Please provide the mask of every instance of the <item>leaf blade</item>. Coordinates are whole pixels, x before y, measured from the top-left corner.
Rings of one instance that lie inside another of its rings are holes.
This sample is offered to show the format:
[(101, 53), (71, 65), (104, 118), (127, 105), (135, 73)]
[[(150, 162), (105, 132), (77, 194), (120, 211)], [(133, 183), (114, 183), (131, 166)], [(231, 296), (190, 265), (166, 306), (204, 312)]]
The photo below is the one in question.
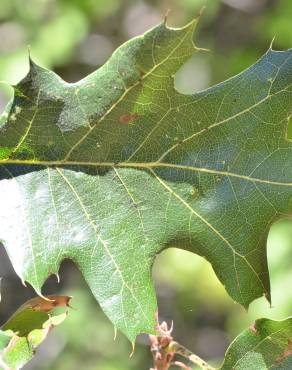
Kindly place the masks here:
[(155, 327), (156, 300), (151, 275), (151, 267), (157, 253), (170, 246), (186, 249), (205, 257), (212, 265), (218, 277), (232, 298), (247, 307), (251, 301), (264, 294), (270, 301), (270, 289), (266, 256), (266, 240), (269, 227), (277, 218), (291, 216), (291, 190), (292, 186), (291, 143), (285, 137), (285, 128), (292, 106), (292, 51), (280, 52), (269, 51), (254, 65), (239, 75), (207, 90), (187, 97), (174, 90), (173, 75), (191, 54), (200, 50), (193, 45), (192, 36), (197, 20), (181, 29), (170, 29), (163, 24), (122, 46), (102, 68), (75, 84), (67, 84), (52, 72), (40, 68), (31, 61), (30, 73), (16, 88), (6, 122), (1, 126), (0, 147), (0, 193), (2, 208), (0, 212), (0, 237), (19, 276), (32, 284), (39, 294), (47, 276), (57, 271), (63, 258), (70, 258), (78, 265), (95, 296), (116, 327), (133, 340), (140, 331), (152, 333)]

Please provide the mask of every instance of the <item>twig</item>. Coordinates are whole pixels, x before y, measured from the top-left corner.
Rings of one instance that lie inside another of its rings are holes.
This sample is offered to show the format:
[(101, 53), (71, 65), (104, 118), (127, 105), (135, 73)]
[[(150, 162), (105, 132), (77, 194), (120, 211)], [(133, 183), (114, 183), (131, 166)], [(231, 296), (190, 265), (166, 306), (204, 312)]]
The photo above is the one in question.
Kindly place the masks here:
[(216, 370), (205, 361), (198, 356), (194, 354), (189, 350), (185, 348), (185, 347), (174, 341), (171, 341), (168, 346), (167, 351), (173, 352), (182, 356), (186, 358), (194, 364), (198, 365), (201, 369), (206, 370)]
[(184, 370), (190, 370), (190, 368), (185, 364), (179, 361), (175, 361), (175, 356), (180, 355), (184, 357), (194, 364), (198, 365), (202, 370), (216, 370), (211, 366), (198, 356), (194, 354), (183, 346), (178, 343), (179, 342), (174, 341), (171, 335), (172, 329), (172, 325), (169, 330), (166, 322), (161, 322), (163, 323), (157, 325), (158, 335), (149, 335), (151, 350), (155, 367), (149, 370), (168, 370), (172, 364), (180, 367), (180, 368)]

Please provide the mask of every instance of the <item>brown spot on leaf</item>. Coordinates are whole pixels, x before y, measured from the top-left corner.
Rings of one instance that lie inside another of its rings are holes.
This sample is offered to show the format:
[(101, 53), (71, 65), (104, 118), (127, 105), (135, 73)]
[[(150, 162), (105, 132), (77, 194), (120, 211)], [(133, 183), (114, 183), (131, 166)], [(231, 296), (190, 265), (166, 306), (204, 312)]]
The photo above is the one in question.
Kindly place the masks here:
[(28, 301), (22, 306), (20, 308), (18, 311), (22, 310), (26, 308), (30, 308), (35, 311), (39, 311), (48, 312), (57, 307), (69, 307), (69, 303), (72, 298), (73, 297), (68, 296), (64, 296), (50, 295), (45, 297), (46, 299), (39, 297), (34, 298)]
[(254, 324), (250, 325), (249, 330), (250, 328), (250, 330), (253, 334), (257, 334), (257, 330), (255, 322)]
[(288, 342), (287, 346), (284, 350), (283, 354), (276, 359), (275, 363), (278, 364), (282, 363), (287, 357), (292, 356), (292, 341), (288, 340)]
[(140, 69), (139, 74), (140, 72), (140, 78), (143, 78), (146, 73), (146, 72)]
[(119, 121), (122, 124), (130, 124), (137, 120), (140, 117), (138, 113), (130, 113), (120, 116)]

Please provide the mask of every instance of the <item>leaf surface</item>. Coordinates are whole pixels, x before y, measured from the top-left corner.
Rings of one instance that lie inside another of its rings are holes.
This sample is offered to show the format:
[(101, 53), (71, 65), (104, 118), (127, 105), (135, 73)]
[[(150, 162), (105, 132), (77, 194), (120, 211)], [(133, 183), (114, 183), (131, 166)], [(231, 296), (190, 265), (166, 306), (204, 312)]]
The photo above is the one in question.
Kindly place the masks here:
[(230, 346), (226, 353), (224, 362), (220, 370), (270, 370), (287, 370), (291, 369), (292, 361), (292, 317), (281, 321), (275, 321), (267, 319), (262, 319), (256, 320), (255, 324), (253, 325), (238, 336)]
[(56, 273), (63, 258), (70, 258), (78, 265), (100, 305), (116, 327), (133, 340), (139, 332), (153, 333), (155, 325), (156, 299), (151, 276), (151, 269), (156, 255), (168, 246), (183, 248), (205, 257), (232, 298), (246, 307), (256, 298), (265, 295), (270, 301), (270, 290), (266, 254), (266, 239), (271, 224), (281, 217), (292, 216), (292, 143), (286, 138), (287, 124), (292, 105), (292, 51), (278, 52), (270, 50), (255, 64), (237, 76), (209, 89), (193, 95), (179, 94), (174, 87), (174, 74), (194, 52), (203, 52), (193, 45), (193, 34), (197, 20), (180, 29), (171, 29), (163, 23), (141, 36), (131, 40), (119, 48), (105, 65), (84, 79), (74, 84), (66, 83), (55, 74), (38, 66), (31, 61), (29, 74), (15, 88), (15, 95), (0, 120), (0, 238), (20, 278), (30, 283), (38, 293), (49, 274)]

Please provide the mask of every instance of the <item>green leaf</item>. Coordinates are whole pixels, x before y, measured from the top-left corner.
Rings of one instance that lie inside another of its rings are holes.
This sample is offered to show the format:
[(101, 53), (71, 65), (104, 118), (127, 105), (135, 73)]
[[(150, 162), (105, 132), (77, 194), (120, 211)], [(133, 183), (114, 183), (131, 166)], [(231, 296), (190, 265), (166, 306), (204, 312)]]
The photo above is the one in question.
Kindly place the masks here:
[(31, 360), (35, 353), (36, 348), (41, 344), (53, 327), (57, 326), (63, 322), (67, 316), (67, 312), (59, 313), (52, 311), (58, 307), (68, 307), (71, 297), (63, 296), (48, 296), (46, 299), (38, 297), (30, 300), (23, 304), (1, 328), (0, 333), (0, 370), (14, 370), (22, 368), (25, 364)]
[(256, 298), (265, 295), (270, 301), (270, 290), (266, 254), (266, 240), (270, 225), (279, 218), (292, 215), (292, 144), (286, 138), (287, 121), (292, 108), (292, 51), (278, 52), (270, 50), (254, 65), (239, 75), (207, 90), (193, 95), (179, 94), (174, 87), (174, 74), (193, 53), (203, 51), (193, 46), (193, 34), (197, 20), (180, 29), (170, 29), (163, 23), (143, 35), (122, 45), (103, 67), (79, 82), (72, 84), (66, 83), (55, 74), (30, 62), (30, 73), (15, 88), (15, 97), (0, 120), (0, 238), (20, 278), (30, 283), (40, 295), (43, 283), (50, 274), (57, 274), (62, 259), (70, 258), (78, 265), (97, 300), (114, 325), (133, 341), (139, 332), (153, 333), (155, 328), (156, 298), (151, 276), (151, 270), (156, 254), (168, 247), (185, 248), (206, 258), (232, 298), (246, 307)]
[(281, 321), (275, 321), (267, 319), (262, 319), (256, 320), (255, 324), (253, 325), (238, 336), (230, 346), (226, 353), (224, 362), (220, 370), (266, 370), (270, 369), (275, 370), (287, 370), (291, 369), (292, 361), (292, 317)]

